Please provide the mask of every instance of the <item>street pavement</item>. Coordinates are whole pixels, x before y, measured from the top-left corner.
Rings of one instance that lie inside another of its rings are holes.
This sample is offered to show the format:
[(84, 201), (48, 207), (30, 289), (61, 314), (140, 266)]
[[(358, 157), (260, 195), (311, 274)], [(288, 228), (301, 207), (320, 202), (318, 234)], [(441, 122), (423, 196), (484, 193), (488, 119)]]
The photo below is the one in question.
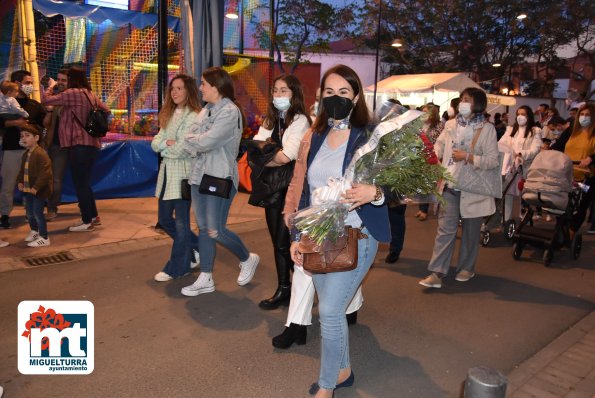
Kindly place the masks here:
[[(246, 205), (246, 195), (238, 194), (231, 211), (230, 228), (238, 232), (250, 250), (261, 255), (261, 263), (252, 282), (244, 287), (237, 286), (238, 262), (226, 249), (219, 247), (214, 273), (217, 292), (192, 298), (181, 296), (180, 288), (193, 282), (197, 274), (162, 284), (151, 280), (167, 259), (171, 241), (151, 229), (156, 212), (155, 199), (128, 199), (98, 202), (104, 224), (93, 233), (71, 234), (64, 229), (77, 218), (74, 205), (65, 206), (61, 217), (50, 223), (52, 246), (43, 249), (43, 256), (66, 250), (76, 260), (47, 266), (26, 266), (22, 258), (36, 255), (19, 242), (27, 234), (18, 208), (14, 218), (17, 230), (0, 231), (0, 237), (12, 243), (0, 252), (0, 311), (4, 322), (0, 323), (0, 382), (7, 397), (305, 397), (319, 370), (320, 336), (316, 306), (306, 345), (278, 351), (271, 346), (270, 339), (282, 331), (287, 309), (263, 311), (256, 304), (275, 290), (276, 278), (270, 241), (261, 210)], [(381, 245), (374, 267), (364, 282), (365, 303), (359, 314), (358, 323), (350, 328), (351, 358), (356, 380), (354, 387), (337, 391), (336, 397), (459, 397), (468, 369), (484, 365), (508, 375), (510, 397), (593, 397), (595, 388), (595, 328), (595, 292), (594, 237), (586, 237), (580, 259), (571, 261), (568, 252), (557, 252), (551, 267), (543, 267), (540, 250), (526, 250), (521, 261), (512, 260), (510, 244), (496, 235), (489, 246), (480, 250), (476, 277), (467, 283), (456, 282), (451, 274), (440, 289), (423, 289), (416, 281), (425, 276), (436, 230), (435, 216), (422, 223), (411, 216), (418, 210), (412, 205), (408, 210), (405, 248), (398, 263), (390, 265), (383, 262), (388, 247)], [(17, 369), (17, 305), (21, 300), (90, 300), (95, 306), (95, 370), (90, 376), (22, 376)], [(548, 366), (568, 372), (574, 378), (553, 378)], [(563, 361), (571, 353), (571, 362)]]

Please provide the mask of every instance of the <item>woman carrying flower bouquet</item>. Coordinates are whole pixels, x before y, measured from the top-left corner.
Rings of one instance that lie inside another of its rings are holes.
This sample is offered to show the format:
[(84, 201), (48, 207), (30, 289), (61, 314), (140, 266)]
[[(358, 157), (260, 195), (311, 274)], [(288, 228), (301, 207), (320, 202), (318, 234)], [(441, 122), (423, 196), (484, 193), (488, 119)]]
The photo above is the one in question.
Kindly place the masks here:
[(459, 219), (462, 219), (462, 232), (461, 247), (458, 261), (456, 281), (466, 282), (475, 276), (475, 264), (478, 252), (480, 228), (484, 217), (495, 213), (495, 201), (493, 196), (465, 191), (464, 182), (456, 180), (463, 167), (494, 171), (499, 182), (499, 157), (495, 127), (485, 119), (484, 113), (487, 103), (486, 93), (476, 88), (467, 88), (461, 92), (461, 101), (458, 108), (459, 113), (456, 118), (448, 121), (437, 140), (434, 148), (437, 156), (442, 159), (442, 164), (454, 178), (444, 187), (443, 196), (446, 203), (441, 208), (438, 220), (438, 228), (432, 256), (427, 269), (432, 273), (418, 283), (431, 288), (441, 288), (443, 278), (448, 273), (454, 250)]
[[(310, 394), (319, 398), (332, 396), (335, 389), (352, 385), (354, 380), (349, 357), (348, 328), (345, 312), (351, 300), (374, 261), (379, 241), (390, 242), (390, 228), (382, 189), (373, 185), (355, 183), (352, 188), (345, 191), (341, 202), (350, 205), (345, 224), (362, 230), (366, 237), (358, 241), (358, 267), (351, 271), (312, 275), (318, 296), (322, 342), (319, 380), (310, 387)], [(321, 81), (322, 100), (319, 116), (302, 141), (293, 178), (288, 191), (284, 213), (292, 212), (310, 206), (311, 194), (316, 188), (326, 185), (329, 177), (341, 177), (357, 149), (367, 142), (366, 126), (369, 121), (369, 114), (365, 103), (360, 79), (352, 69), (343, 65), (337, 65), (326, 72)], [(291, 246), (291, 256), (296, 266), (301, 266), (303, 261), (298, 242), (294, 240)]]
[[(252, 175), (253, 184), (250, 203), (265, 208), (265, 216), (272, 242), (278, 281), (277, 289), (271, 297), (262, 301), (258, 304), (262, 309), (269, 310), (275, 309), (282, 305), (288, 305), (291, 294), (291, 277), (290, 272), (293, 268), (293, 262), (289, 251), (290, 245), (289, 231), (284, 222), (282, 212), (287, 188), (292, 176), (294, 162), (297, 156), (301, 140), (311, 124), (310, 118), (306, 113), (302, 86), (299, 80), (293, 75), (280, 75), (273, 80), (272, 98), (269, 102), (266, 118), (258, 133), (254, 138), (255, 141), (267, 141), (274, 147), (281, 148), (272, 156), (258, 156), (259, 160), (266, 163), (257, 168), (253, 168)], [(249, 158), (252, 163), (252, 156), (249, 152)]]

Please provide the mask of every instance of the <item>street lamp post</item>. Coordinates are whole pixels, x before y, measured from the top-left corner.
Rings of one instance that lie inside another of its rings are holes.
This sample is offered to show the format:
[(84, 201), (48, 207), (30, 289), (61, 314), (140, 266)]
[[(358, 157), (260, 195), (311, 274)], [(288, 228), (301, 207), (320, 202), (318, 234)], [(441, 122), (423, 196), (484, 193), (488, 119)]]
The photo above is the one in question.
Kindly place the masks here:
[(378, 79), (379, 57), (380, 39), (381, 29), (382, 7), (382, 0), (379, 0), (378, 13), (377, 37), (375, 59), (375, 71), (374, 80), (373, 103), (373, 111), (375, 111), (376, 105), (377, 85)]

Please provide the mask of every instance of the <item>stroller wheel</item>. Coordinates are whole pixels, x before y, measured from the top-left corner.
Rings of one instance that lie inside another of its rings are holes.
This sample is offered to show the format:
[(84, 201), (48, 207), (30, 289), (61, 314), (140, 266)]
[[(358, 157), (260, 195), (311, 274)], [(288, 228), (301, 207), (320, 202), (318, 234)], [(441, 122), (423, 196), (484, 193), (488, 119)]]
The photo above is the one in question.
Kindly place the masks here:
[(517, 242), (513, 244), (513, 249), (512, 253), (513, 257), (515, 260), (519, 260), (522, 254), (524, 247), (523, 243)]
[(511, 219), (505, 222), (503, 229), (504, 236), (507, 240), (511, 240), (513, 238), (514, 234), (516, 231), (516, 225), (515, 221)]
[(576, 260), (580, 255), (581, 250), (582, 246), (582, 234), (578, 233), (576, 234), (575, 234), (572, 240), (570, 249), (572, 258)]
[(484, 231), (480, 233), (480, 242), (482, 246), (486, 247), (489, 243), (491, 236), (489, 231)]
[(553, 249), (546, 249), (543, 254), (543, 260), (544, 266), (549, 267), (553, 258)]

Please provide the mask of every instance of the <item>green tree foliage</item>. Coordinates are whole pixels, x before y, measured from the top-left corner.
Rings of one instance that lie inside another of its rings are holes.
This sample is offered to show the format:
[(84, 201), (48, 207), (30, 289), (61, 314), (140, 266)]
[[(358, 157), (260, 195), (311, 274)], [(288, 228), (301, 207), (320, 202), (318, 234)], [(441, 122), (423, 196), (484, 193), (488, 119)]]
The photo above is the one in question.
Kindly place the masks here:
[[(584, 53), (593, 54), (592, 5), (589, 0), (550, 1), (536, 0), (516, 1), (502, 0), (418, 0), (407, 2), (388, 0), (365, 1), (357, 10), (357, 25), (361, 28), (353, 31), (355, 38), (374, 49), (378, 43), (376, 34), (379, 6), (383, 7), (380, 40), (384, 61), (393, 65), (391, 73), (425, 73), (451, 71), (462, 71), (475, 72), (483, 79), (496, 78), (508, 71), (511, 65), (515, 65), (530, 57), (538, 61), (537, 66), (544, 76), (544, 81), (539, 84), (541, 95), (553, 89), (553, 77), (562, 64), (555, 53), (559, 46), (581, 39)], [(405, 46), (399, 51), (388, 46), (395, 37), (404, 40)], [(518, 21), (517, 16), (523, 13), (528, 14), (526, 19)], [(497, 62), (503, 66), (498, 69), (493, 68), (492, 64)], [(591, 31), (590, 39), (584, 33)]]
[[(274, 0), (273, 31), (274, 57), (281, 71), (285, 73), (285, 69), (282, 63), (283, 54), (287, 61), (291, 63), (291, 69), (288, 73), (293, 73), (300, 63), (307, 62), (304, 58), (304, 53), (325, 53), (329, 50), (328, 41), (345, 34), (348, 23), (354, 19), (351, 9), (336, 7), (322, 1), (316, 0)], [(269, 39), (270, 25), (259, 23), (254, 25), (256, 38), (263, 48), (269, 46)]]

